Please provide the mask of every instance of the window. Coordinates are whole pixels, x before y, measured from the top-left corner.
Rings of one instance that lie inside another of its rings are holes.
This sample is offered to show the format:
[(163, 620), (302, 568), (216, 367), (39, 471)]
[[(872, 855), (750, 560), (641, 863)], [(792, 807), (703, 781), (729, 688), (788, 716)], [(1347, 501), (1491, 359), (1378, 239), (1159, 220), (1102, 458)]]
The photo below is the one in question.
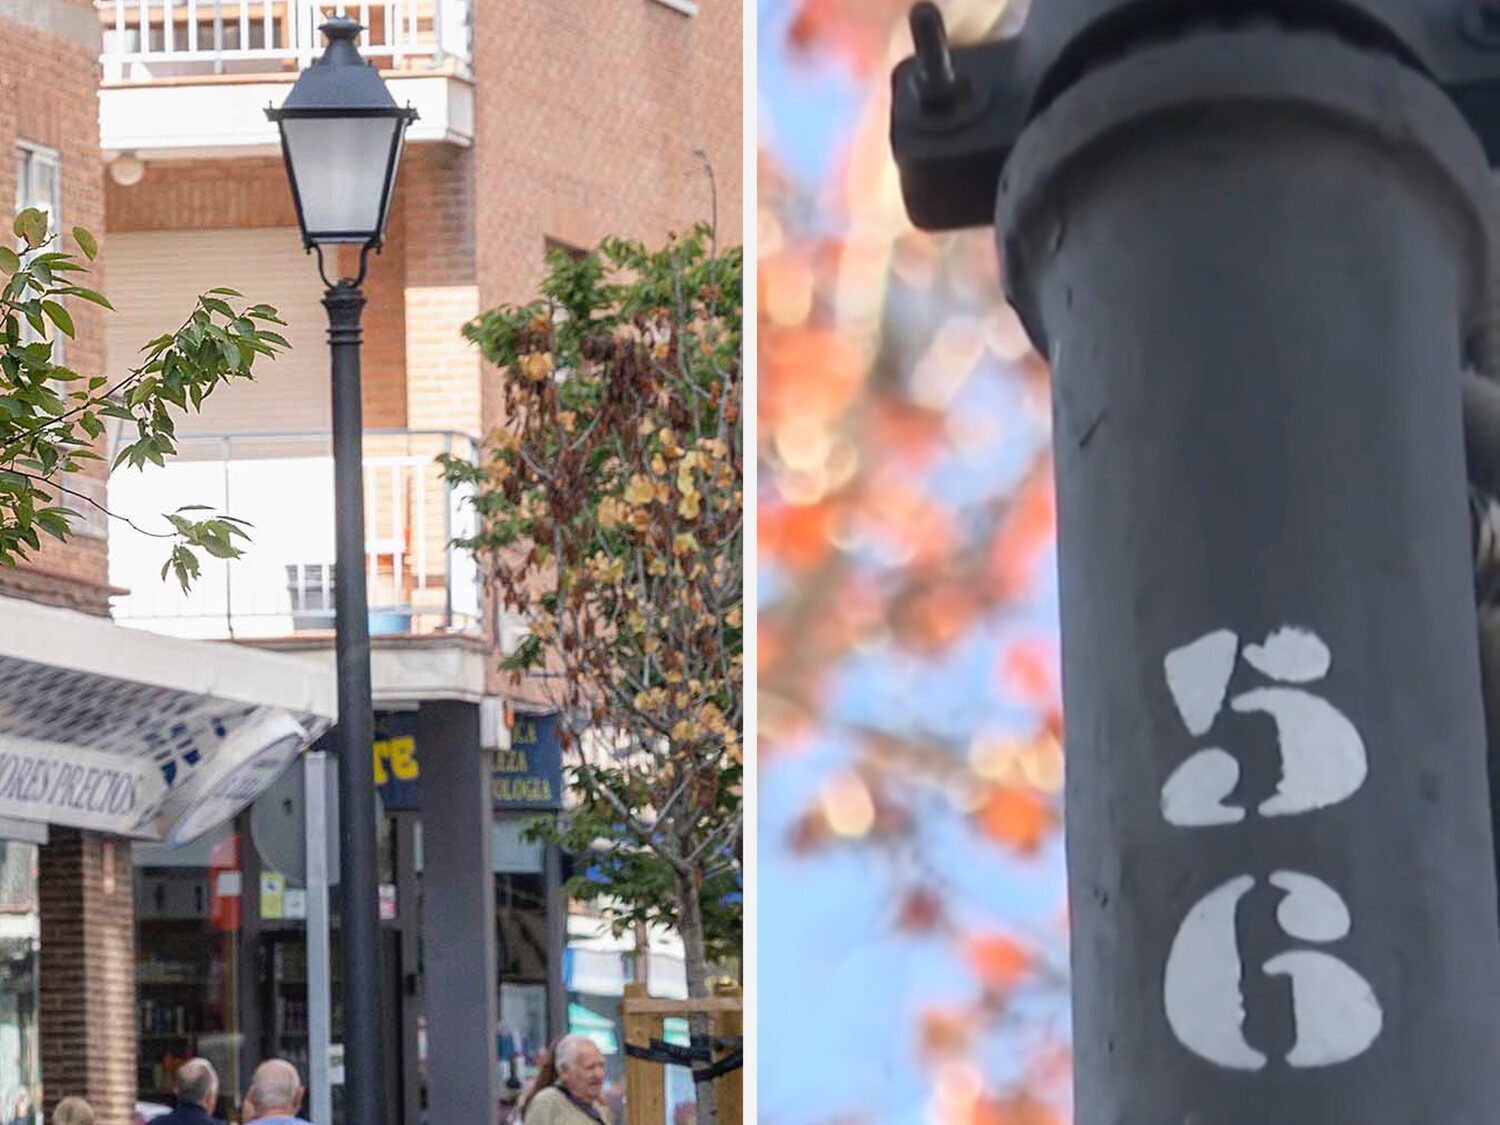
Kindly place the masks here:
[(61, 178), (59, 156), (54, 150), (24, 142), (18, 146), (18, 166), (16, 211), (35, 206), (48, 216), (50, 230), (57, 231), (61, 228)]
[[(55, 234), (61, 230), (61, 173), (57, 151), (23, 141), (18, 147), (18, 160), (16, 213), (29, 207), (39, 209), (47, 216), (49, 232)], [(43, 339), (23, 317), (21, 323), (22, 343), (29, 343)], [(54, 331), (53, 363), (65, 364), (63, 338)]]
[(291, 603), (294, 631), (330, 629), (334, 622), (334, 565), (319, 563), (297, 563), (286, 565), (287, 587)]

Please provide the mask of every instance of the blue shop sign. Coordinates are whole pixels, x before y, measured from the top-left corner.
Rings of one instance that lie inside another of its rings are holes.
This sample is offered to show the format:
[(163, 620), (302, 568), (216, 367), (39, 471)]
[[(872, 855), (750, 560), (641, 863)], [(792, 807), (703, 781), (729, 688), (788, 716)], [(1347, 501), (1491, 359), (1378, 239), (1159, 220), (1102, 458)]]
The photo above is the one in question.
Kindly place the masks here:
[(516, 713), (511, 726), (510, 749), (494, 751), (492, 791), (495, 809), (560, 809), (562, 788), (561, 742), (557, 714), (536, 714)]
[[(562, 757), (558, 715), (516, 713), (511, 724), (511, 747), (492, 752), (492, 801), (496, 811), (511, 810), (537, 811), (562, 808)], [(375, 782), (385, 808), (391, 811), (414, 811), (420, 809), (420, 763), (416, 738), (416, 712), (396, 712), (376, 714), (376, 738), (373, 748)]]

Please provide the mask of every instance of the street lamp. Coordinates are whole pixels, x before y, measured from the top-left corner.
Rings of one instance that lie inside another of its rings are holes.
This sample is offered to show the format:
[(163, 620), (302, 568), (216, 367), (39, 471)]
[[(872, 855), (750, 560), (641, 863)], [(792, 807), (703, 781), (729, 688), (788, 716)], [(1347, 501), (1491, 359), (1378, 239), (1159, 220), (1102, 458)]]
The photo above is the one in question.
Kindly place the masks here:
[[(354, 41), (362, 26), (352, 19), (337, 16), (321, 26), (329, 41), (324, 55), (300, 75), (283, 105), (266, 113), (277, 124), (305, 249), (316, 252), (324, 284), (332, 359), (332, 437), (334, 458), (336, 545), (335, 616), (339, 714), (334, 743), (338, 759), (344, 958), (344, 1032), (347, 1120), (353, 1125), (381, 1125), (380, 986), (377, 853), (372, 750), (373, 724), (365, 561), (360, 370), (360, 315), (366, 300), (361, 292), (369, 251), (381, 246), (407, 126), (417, 117), (414, 109), (398, 107), (375, 68), (361, 59)], [(357, 277), (329, 281), (324, 246), (357, 245), (360, 249)]]

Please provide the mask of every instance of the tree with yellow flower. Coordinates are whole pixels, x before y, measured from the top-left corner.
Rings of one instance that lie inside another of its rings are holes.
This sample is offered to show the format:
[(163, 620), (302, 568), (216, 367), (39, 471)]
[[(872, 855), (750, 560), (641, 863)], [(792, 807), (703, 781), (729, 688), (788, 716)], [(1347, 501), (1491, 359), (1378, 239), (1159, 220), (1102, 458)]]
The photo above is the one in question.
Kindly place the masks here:
[[(710, 965), (739, 952), (743, 669), (742, 254), (717, 251), (711, 229), (700, 227), (657, 250), (613, 238), (579, 259), (554, 253), (538, 301), (489, 311), (465, 329), (501, 373), (505, 423), (487, 442), (478, 462), (446, 461), (449, 480), (472, 486), (483, 530), (464, 544), (478, 552), (499, 600), (531, 621), (531, 636), (506, 663), (518, 676), (536, 672), (562, 714), (576, 802), (561, 833), (562, 843), (581, 853), (602, 839), (611, 845), (569, 890), (600, 903), (621, 930), (640, 922), (671, 925), (684, 941), (690, 995), (708, 996)], [(713, 1123), (712, 1083), (699, 1083), (699, 1122)]]

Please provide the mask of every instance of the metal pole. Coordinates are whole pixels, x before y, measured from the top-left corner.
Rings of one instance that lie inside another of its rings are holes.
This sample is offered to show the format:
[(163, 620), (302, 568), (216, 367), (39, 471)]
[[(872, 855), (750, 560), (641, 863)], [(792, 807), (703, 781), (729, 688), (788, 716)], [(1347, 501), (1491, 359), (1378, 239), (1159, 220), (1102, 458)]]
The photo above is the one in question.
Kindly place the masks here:
[(561, 849), (555, 844), (548, 843), (544, 851), (544, 877), (547, 943), (546, 998), (549, 1043), (568, 1033), (568, 1000), (563, 971), (563, 964), (567, 943), (568, 902), (561, 875)]
[(329, 1081), (329, 1048), (331, 1044), (331, 1003), (329, 885), (327, 832), (327, 757), (323, 751), (311, 751), (304, 756), (307, 920), (307, 955), (309, 1066), (308, 1083), (311, 1094), (312, 1125), (332, 1125), (332, 1099)]
[(1159, 1122), (1397, 1125), (1494, 1122), (1500, 1101), (1500, 962), (1466, 500), (1460, 381), (1463, 347), (1481, 321), (1491, 232), (1484, 154), (1455, 109), (1431, 81), (1386, 54), (1323, 35), (1253, 27), (1150, 39), (1086, 72), (1027, 127), (1005, 165), (997, 215), (1010, 297), (1053, 366), (1077, 1095), (1078, 1125)]
[(381, 983), (378, 905), (377, 837), (374, 802), (372, 693), (365, 567), (365, 535), (360, 368), (360, 315), (366, 300), (355, 283), (345, 279), (327, 289), (323, 302), (329, 314), (332, 361), (332, 430), (334, 453), (336, 542), (335, 609), (339, 718), (335, 733), (339, 791), (344, 962), (343, 995), (346, 1119), (350, 1125), (383, 1125), (383, 1111), (380, 1043)]

